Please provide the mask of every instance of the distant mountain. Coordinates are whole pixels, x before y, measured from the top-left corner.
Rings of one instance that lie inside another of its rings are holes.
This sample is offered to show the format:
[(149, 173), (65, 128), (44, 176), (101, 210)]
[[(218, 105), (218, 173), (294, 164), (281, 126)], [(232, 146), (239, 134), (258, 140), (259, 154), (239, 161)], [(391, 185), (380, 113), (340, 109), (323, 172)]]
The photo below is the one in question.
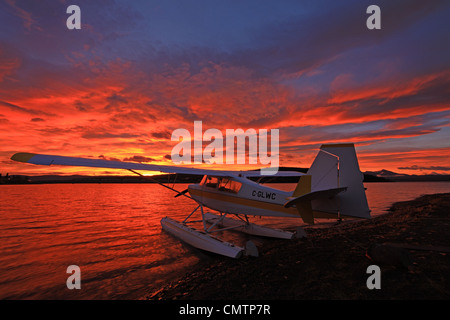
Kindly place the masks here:
[[(166, 183), (199, 183), (203, 177), (197, 175), (179, 174), (174, 177), (173, 175), (163, 174), (149, 177), (131, 176), (93, 176), (73, 175), (69, 176), (51, 175), (32, 176), (16, 175), (0, 175), (0, 184), (21, 184), (62, 183), (153, 183), (157, 182)], [(385, 182), (408, 181), (450, 181), (450, 175), (431, 174), (429, 175), (408, 175), (383, 169), (378, 171), (368, 171), (364, 172), (364, 182)], [(274, 177), (266, 176), (264, 181), (287, 183), (296, 183), (299, 177)], [(280, 167), (279, 171), (298, 171), (303, 173), (307, 172), (308, 168), (286, 167)], [(256, 177), (251, 180), (259, 180)]]
[(384, 169), (377, 171), (366, 171), (365, 173), (373, 175), (379, 177), (386, 177), (386, 178), (403, 176), (407, 176), (408, 175), (394, 172)]
[(385, 169), (377, 171), (367, 171), (363, 174), (385, 179), (387, 181), (450, 181), (450, 175), (433, 174), (425, 175), (411, 175), (393, 172)]

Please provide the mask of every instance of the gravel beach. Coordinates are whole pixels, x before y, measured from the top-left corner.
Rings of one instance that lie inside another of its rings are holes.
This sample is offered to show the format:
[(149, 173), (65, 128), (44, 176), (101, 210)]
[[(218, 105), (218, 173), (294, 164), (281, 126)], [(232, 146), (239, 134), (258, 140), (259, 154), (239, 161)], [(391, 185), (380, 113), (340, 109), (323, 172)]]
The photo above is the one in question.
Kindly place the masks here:
[[(239, 260), (220, 258), (205, 262), (201, 262), (180, 279), (175, 280), (156, 292), (147, 293), (143, 299), (156, 300), (281, 300), (304, 299), (312, 300), (360, 299), (364, 300), (383, 299), (450, 299), (450, 193), (423, 196), (411, 201), (394, 203), (388, 213), (369, 220), (341, 223), (329, 228), (321, 229), (307, 228), (308, 239), (266, 241), (259, 249), (260, 254), (258, 258), (245, 257)], [(371, 274), (366, 271), (370, 265), (378, 265), (381, 272), (380, 289), (368, 289), (367, 281)]]

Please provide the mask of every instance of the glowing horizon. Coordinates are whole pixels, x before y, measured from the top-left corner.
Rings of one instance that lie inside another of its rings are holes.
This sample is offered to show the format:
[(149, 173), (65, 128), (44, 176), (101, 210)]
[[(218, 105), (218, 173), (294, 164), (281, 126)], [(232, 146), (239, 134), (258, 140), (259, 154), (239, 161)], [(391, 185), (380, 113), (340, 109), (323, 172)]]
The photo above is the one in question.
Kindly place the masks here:
[[(172, 131), (182, 127), (192, 131), (193, 121), (202, 120), (204, 129), (280, 129), (280, 167), (309, 167), (322, 143), (355, 143), (361, 171), (377, 171), (383, 169), (406, 174), (449, 174), (450, 98), (450, 42), (447, 35), (450, 4), (444, 1), (429, 3), (418, 1), (379, 1), (382, 22), (380, 30), (367, 30), (365, 22), (368, 3), (359, 1), (304, 3), (297, 1), (230, 3), (226, 6), (216, 2), (194, 1), (182, 8), (174, 2), (136, 1), (129, 3), (110, 0), (107, 5), (88, 1), (78, 1), (81, 11), (82, 30), (67, 30), (66, 25), (68, 3), (44, 1), (38, 5), (31, 1), (10, 1), (0, 3), (0, 24), (6, 32), (0, 34), (0, 173), (35, 175), (46, 174), (123, 174), (127, 171), (69, 167), (47, 167), (15, 163), (9, 159), (15, 152), (26, 152), (135, 161), (171, 165), (169, 155), (177, 142), (171, 140)], [(262, 165), (234, 166), (230, 170), (257, 169)]]

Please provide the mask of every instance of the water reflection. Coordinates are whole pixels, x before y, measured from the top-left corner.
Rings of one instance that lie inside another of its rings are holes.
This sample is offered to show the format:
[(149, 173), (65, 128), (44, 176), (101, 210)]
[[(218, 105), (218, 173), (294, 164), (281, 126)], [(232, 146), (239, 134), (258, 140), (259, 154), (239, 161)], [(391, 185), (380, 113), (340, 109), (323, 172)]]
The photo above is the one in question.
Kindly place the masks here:
[[(153, 184), (50, 184), (46, 185), (18, 185), (0, 186), (0, 240), (2, 244), (0, 251), (0, 299), (135, 299), (179, 275), (202, 259), (216, 259), (216, 257), (202, 253), (185, 245), (171, 236), (161, 231), (160, 219), (166, 216), (181, 220), (195, 208), (195, 202), (182, 196), (174, 199), (174, 192)], [(421, 183), (366, 183), (369, 205), (374, 214), (380, 214), (396, 201), (410, 200), (421, 194), (450, 191), (450, 183), (442, 182)], [(66, 267), (73, 264), (81, 266), (81, 290), (68, 290), (66, 286)], [(281, 227), (291, 227), (302, 223), (297, 219), (258, 219), (254, 222)], [(243, 243), (249, 236), (231, 232), (223, 232), (222, 236), (238, 244)], [(276, 185), (285, 190), (294, 189), (292, 184)], [(175, 187), (183, 191), (187, 186), (180, 184)]]

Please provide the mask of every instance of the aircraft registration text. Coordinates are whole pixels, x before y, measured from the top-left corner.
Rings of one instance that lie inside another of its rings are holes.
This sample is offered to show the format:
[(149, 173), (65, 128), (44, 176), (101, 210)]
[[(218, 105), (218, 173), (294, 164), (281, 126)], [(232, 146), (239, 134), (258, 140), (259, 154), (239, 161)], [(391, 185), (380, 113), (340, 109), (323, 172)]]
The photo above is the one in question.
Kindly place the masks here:
[(253, 190), (252, 192), (252, 196), (255, 197), (266, 199), (276, 200), (276, 193), (272, 192), (263, 191)]

